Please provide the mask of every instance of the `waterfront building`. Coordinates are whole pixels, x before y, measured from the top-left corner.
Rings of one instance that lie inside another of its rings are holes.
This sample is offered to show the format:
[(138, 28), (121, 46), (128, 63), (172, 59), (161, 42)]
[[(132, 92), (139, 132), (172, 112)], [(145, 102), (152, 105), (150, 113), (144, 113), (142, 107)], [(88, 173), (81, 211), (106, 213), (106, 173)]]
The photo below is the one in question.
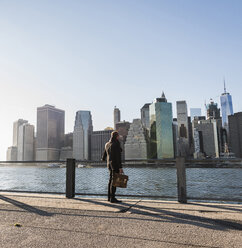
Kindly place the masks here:
[(37, 126), (36, 149), (36, 160), (48, 161), (49, 160), (59, 160), (60, 152), (61, 147), (63, 147), (64, 141), (64, 134), (65, 114), (64, 110), (58, 109), (51, 105), (46, 104), (42, 107), (37, 107)]
[(217, 103), (216, 103), (211, 99), (210, 98), (210, 103), (206, 105), (207, 113), (207, 119), (218, 119), (222, 118), (220, 116), (220, 109), (218, 107)]
[(141, 121), (143, 126), (147, 129), (149, 129), (150, 125), (150, 121), (149, 117), (150, 119), (149, 109), (150, 103), (146, 103), (141, 109)]
[(199, 154), (201, 153), (200, 140), (202, 141), (203, 140), (199, 138), (199, 131), (196, 129), (198, 128), (194, 128), (193, 132), (194, 146), (194, 158), (197, 159), (199, 158)]
[(229, 115), (233, 115), (233, 110), (232, 97), (226, 90), (225, 81), (224, 83), (224, 92), (220, 97), (221, 106), (222, 116), (222, 123), (223, 127), (227, 130), (227, 132), (229, 131), (228, 124), (228, 117)]
[(22, 124), (24, 125), (19, 126), (18, 136), (17, 155), (17, 160), (20, 161), (33, 161), (34, 159), (34, 126), (27, 123)]
[(150, 136), (150, 142), (149, 157), (152, 158), (164, 159), (165, 158), (174, 158), (173, 135), (172, 120), (173, 122), (172, 111), (172, 104), (168, 103), (164, 93), (162, 93), (162, 98), (157, 98), (151, 103), (149, 107), (150, 115), (150, 130), (149, 128)]
[(178, 147), (178, 127), (177, 118), (173, 118), (172, 128), (173, 130), (173, 141), (174, 153), (174, 157), (177, 157), (178, 155), (179, 148)]
[(15, 146), (10, 146), (12, 147), (8, 147), (7, 152), (6, 160), (9, 161), (17, 161), (17, 147)]
[(120, 144), (123, 151), (122, 150), (121, 157), (123, 161), (125, 158), (125, 151), (124, 147), (128, 133), (130, 126), (130, 122), (124, 121), (120, 122), (119, 121), (116, 125), (116, 131), (118, 131), (120, 137), (119, 138)]
[(190, 113), (191, 121), (193, 121), (194, 117), (202, 116), (201, 115), (201, 108), (190, 108)]
[(148, 145), (147, 132), (145, 128), (144, 128), (142, 124), (141, 119), (134, 119), (130, 126), (125, 144), (124, 143), (125, 156), (125, 160), (138, 159), (147, 159), (148, 151)]
[(100, 161), (102, 157), (105, 148), (105, 144), (110, 140), (111, 134), (114, 131), (112, 130), (102, 130), (100, 131), (93, 131), (91, 135), (91, 160), (94, 161)]
[(197, 125), (198, 126), (201, 120), (206, 120), (206, 117), (204, 116), (195, 116), (192, 122), (192, 127), (193, 145), (193, 157), (196, 159), (200, 158), (204, 158), (203, 143), (202, 131), (198, 131)]
[(19, 131), (19, 127), (24, 124), (29, 122), (27, 120), (19, 119), (13, 123), (13, 139), (12, 146), (7, 148), (7, 158), (6, 156), (7, 161), (17, 161), (18, 159), (18, 145)]
[(114, 120), (114, 128), (116, 131), (116, 125), (119, 121), (120, 123), (121, 118), (121, 114), (119, 109), (118, 109), (115, 105), (113, 114)]
[(91, 158), (91, 134), (93, 130), (91, 112), (89, 111), (85, 111), (81, 110), (76, 112), (75, 122), (73, 136), (73, 158), (77, 159), (78, 160), (90, 160)]
[[(177, 110), (177, 117), (178, 129), (179, 147), (179, 152), (178, 150), (179, 155), (181, 155), (185, 157), (189, 156), (190, 147), (189, 132), (188, 115), (187, 110), (187, 106), (186, 101), (178, 101), (176, 102)], [(185, 151), (183, 153), (185, 154), (181, 154), (181, 150)]]
[(232, 152), (234, 153), (236, 157), (238, 157), (242, 158), (242, 112), (239, 112), (232, 115), (228, 116), (229, 136), (230, 136), (229, 143), (229, 147), (230, 147)]
[(18, 143), (19, 131), (19, 127), (24, 124), (29, 122), (27, 120), (19, 119), (13, 123), (13, 146), (17, 147)]
[(206, 120), (199, 120), (195, 118), (193, 121), (193, 130), (194, 142), (195, 146), (194, 148), (195, 152), (194, 157), (198, 157), (200, 152), (209, 157), (218, 158), (220, 155), (221, 146), (220, 143), (221, 135), (220, 137), (220, 132), (222, 124), (221, 120), (210, 119)]
[(189, 156), (193, 156), (192, 155), (194, 151), (193, 135), (192, 123), (191, 118), (192, 117), (188, 116), (188, 125), (189, 141)]

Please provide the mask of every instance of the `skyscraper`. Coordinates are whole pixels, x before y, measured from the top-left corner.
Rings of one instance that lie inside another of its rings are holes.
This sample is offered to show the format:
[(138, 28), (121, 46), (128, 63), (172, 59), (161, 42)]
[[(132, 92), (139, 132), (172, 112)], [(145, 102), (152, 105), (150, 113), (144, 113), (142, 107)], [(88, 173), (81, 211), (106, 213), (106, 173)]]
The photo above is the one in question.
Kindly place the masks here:
[(228, 131), (229, 131), (228, 126), (228, 117), (229, 115), (233, 115), (233, 110), (232, 97), (226, 90), (225, 81), (224, 84), (224, 92), (220, 97), (221, 106), (222, 116), (222, 124), (224, 128)]
[(91, 160), (94, 161), (100, 161), (102, 157), (105, 148), (105, 144), (110, 140), (111, 134), (113, 130), (103, 130), (99, 131), (93, 131), (91, 135)]
[(220, 116), (220, 109), (218, 107), (217, 103), (213, 103), (215, 102), (211, 99), (210, 98), (210, 103), (206, 105), (207, 113), (207, 119), (218, 119), (222, 118)]
[(78, 160), (90, 160), (91, 158), (91, 134), (93, 130), (91, 112), (89, 111), (82, 111), (82, 110), (76, 112), (75, 123), (73, 135), (73, 158), (77, 159)]
[(192, 148), (194, 158), (198, 159), (204, 156), (203, 145), (202, 131), (198, 131), (197, 127), (199, 123), (199, 121), (203, 120), (204, 122), (206, 119), (206, 117), (204, 116), (195, 116), (192, 122), (192, 128), (191, 126), (192, 132)]
[[(21, 161), (23, 160), (23, 156), (22, 154), (18, 155), (18, 152), (21, 153), (23, 152), (23, 147), (22, 143), (24, 142), (25, 137), (23, 137), (23, 133), (21, 132), (20, 134), (20, 127), (21, 127), (29, 122), (27, 120), (19, 119), (13, 123), (13, 146), (9, 147), (7, 151), (7, 161), (15, 161), (19, 160)], [(27, 159), (30, 160), (34, 160), (32, 159)], [(21, 137), (21, 141), (19, 140)]]
[[(189, 155), (189, 128), (188, 119), (187, 106), (186, 101), (178, 101), (176, 102), (177, 110), (177, 114), (178, 132), (179, 145), (178, 148), (179, 148), (178, 155), (187, 156)], [(185, 152), (182, 154), (181, 155), (181, 150)], [(181, 147), (182, 146), (184, 147)]]
[(18, 137), (17, 156), (17, 160), (20, 161), (33, 161), (34, 159), (34, 126), (27, 123), (25, 123), (19, 127)]
[(134, 119), (130, 126), (127, 137), (126, 142), (124, 145), (125, 151), (125, 160), (132, 159), (147, 159), (148, 149), (147, 145), (148, 145), (147, 133), (147, 129), (142, 125), (142, 123), (140, 119)]
[(120, 111), (115, 105), (113, 114), (114, 118), (114, 128), (116, 131), (116, 125), (119, 121), (120, 123), (121, 117)]
[(29, 123), (28, 122), (27, 120), (19, 119), (13, 123), (13, 146), (16, 146), (17, 148), (18, 143), (18, 139), (19, 127), (25, 123)]
[(221, 127), (221, 120), (210, 119), (209, 120), (205, 120), (197, 121), (196, 125), (194, 120), (195, 127), (195, 131), (198, 131), (198, 137), (200, 132), (200, 141), (199, 146), (201, 151), (207, 156), (216, 157), (218, 158), (220, 155), (220, 135), (219, 131)]
[(150, 122), (149, 117), (150, 119), (149, 112), (149, 107), (150, 103), (146, 103), (141, 109), (141, 121), (143, 126), (147, 129), (149, 129), (150, 125)]
[(228, 124), (229, 130), (230, 138), (229, 140), (229, 144), (233, 153), (234, 153), (236, 157), (238, 157), (242, 158), (242, 112), (239, 112), (229, 116), (228, 118), (229, 126)]
[(123, 161), (125, 158), (125, 151), (124, 147), (128, 133), (130, 126), (130, 122), (124, 121), (117, 123), (116, 126), (116, 130), (118, 131), (120, 139), (118, 140), (120, 140), (120, 144), (123, 151), (122, 150), (121, 157)]
[(215, 157), (219, 158), (221, 151), (221, 132), (220, 132), (222, 124), (221, 119), (210, 119), (204, 120), (197, 118), (196, 117), (193, 121), (193, 126), (194, 148), (194, 157), (197, 158), (201, 156), (200, 152), (201, 154), (202, 152), (204, 156)]
[(36, 150), (36, 160), (59, 160), (60, 149), (63, 145), (64, 141), (64, 131), (65, 113), (63, 110), (55, 108), (54, 106), (46, 104), (42, 107), (37, 107), (37, 127)]
[(168, 102), (163, 92), (161, 98), (157, 98), (151, 103), (149, 107), (150, 113), (150, 153), (148, 157), (161, 159), (166, 158), (174, 158), (173, 135), (173, 129), (172, 125), (173, 121), (172, 112), (172, 104)]
[(172, 123), (173, 129), (173, 143), (174, 153), (174, 157), (177, 157), (178, 155), (179, 150), (178, 143), (179, 139), (178, 132), (178, 127), (177, 118), (173, 118), (173, 125)]

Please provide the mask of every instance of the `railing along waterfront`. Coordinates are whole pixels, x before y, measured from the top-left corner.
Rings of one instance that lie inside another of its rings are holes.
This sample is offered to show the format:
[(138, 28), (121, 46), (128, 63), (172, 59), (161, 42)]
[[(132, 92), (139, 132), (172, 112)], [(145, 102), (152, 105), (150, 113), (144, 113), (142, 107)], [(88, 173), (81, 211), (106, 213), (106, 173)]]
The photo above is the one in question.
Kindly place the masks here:
[[(169, 166), (165, 164), (156, 163), (156, 161), (148, 160), (128, 160), (123, 163), (123, 169), (125, 174), (129, 176), (128, 187), (124, 189), (119, 189), (118, 187), (116, 194), (123, 197), (134, 197), (156, 199), (158, 198), (163, 199), (177, 199), (177, 193), (176, 170), (175, 161), (169, 161)], [(107, 190), (109, 177), (109, 173), (107, 167), (105, 163), (98, 161), (94, 162), (77, 161), (78, 167), (76, 171), (76, 195), (82, 195), (107, 196)], [(84, 166), (85, 169), (83, 174), (83, 169), (79, 170)]]
[[(188, 200), (221, 201), (242, 202), (242, 166), (240, 160), (223, 160), (187, 160), (185, 163), (186, 195)], [(66, 161), (39, 161), (21, 162), (0, 162), (0, 191), (23, 192), (50, 193), (66, 193), (66, 180), (67, 176), (66, 169)], [(125, 189), (117, 189), (117, 195), (124, 197), (133, 197), (153, 199), (178, 199), (176, 160), (126, 160), (123, 164), (125, 174), (129, 175), (128, 187)], [(74, 195), (103, 197), (107, 195), (107, 187), (109, 176), (108, 170), (105, 163), (98, 161), (75, 161), (74, 190)]]
[(51, 193), (64, 194), (66, 191), (65, 185), (66, 179), (66, 161), (7, 161), (0, 162), (0, 191), (17, 192), (21, 192), (44, 193)]

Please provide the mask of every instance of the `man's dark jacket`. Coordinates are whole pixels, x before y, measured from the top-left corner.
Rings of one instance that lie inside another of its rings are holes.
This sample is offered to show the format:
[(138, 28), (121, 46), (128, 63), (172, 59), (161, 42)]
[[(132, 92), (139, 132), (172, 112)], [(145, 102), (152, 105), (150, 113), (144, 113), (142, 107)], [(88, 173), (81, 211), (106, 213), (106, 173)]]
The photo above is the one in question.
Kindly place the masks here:
[(112, 170), (117, 171), (121, 168), (122, 168), (121, 158), (121, 154), (122, 150), (120, 146), (120, 144), (118, 140), (111, 140), (105, 144), (105, 150), (102, 159), (103, 161), (107, 160), (107, 166), (109, 170)]

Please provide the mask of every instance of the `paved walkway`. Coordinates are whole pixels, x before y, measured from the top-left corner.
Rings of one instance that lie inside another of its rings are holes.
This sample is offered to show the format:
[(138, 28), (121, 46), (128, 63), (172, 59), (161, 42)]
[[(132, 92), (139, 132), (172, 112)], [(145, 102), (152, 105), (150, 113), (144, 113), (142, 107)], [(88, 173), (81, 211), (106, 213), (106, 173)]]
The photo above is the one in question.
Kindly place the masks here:
[(187, 204), (181, 204), (171, 201), (144, 200), (124, 199), (121, 204), (112, 204), (103, 199), (91, 198), (83, 198), (67, 199), (61, 195), (32, 194), (9, 193), (0, 192), (0, 247), (6, 248), (21, 247), (86, 247), (123, 247), (127, 248), (136, 247), (178, 247), (235, 247), (242, 248), (242, 205), (231, 204), (203, 203), (195, 202)]

